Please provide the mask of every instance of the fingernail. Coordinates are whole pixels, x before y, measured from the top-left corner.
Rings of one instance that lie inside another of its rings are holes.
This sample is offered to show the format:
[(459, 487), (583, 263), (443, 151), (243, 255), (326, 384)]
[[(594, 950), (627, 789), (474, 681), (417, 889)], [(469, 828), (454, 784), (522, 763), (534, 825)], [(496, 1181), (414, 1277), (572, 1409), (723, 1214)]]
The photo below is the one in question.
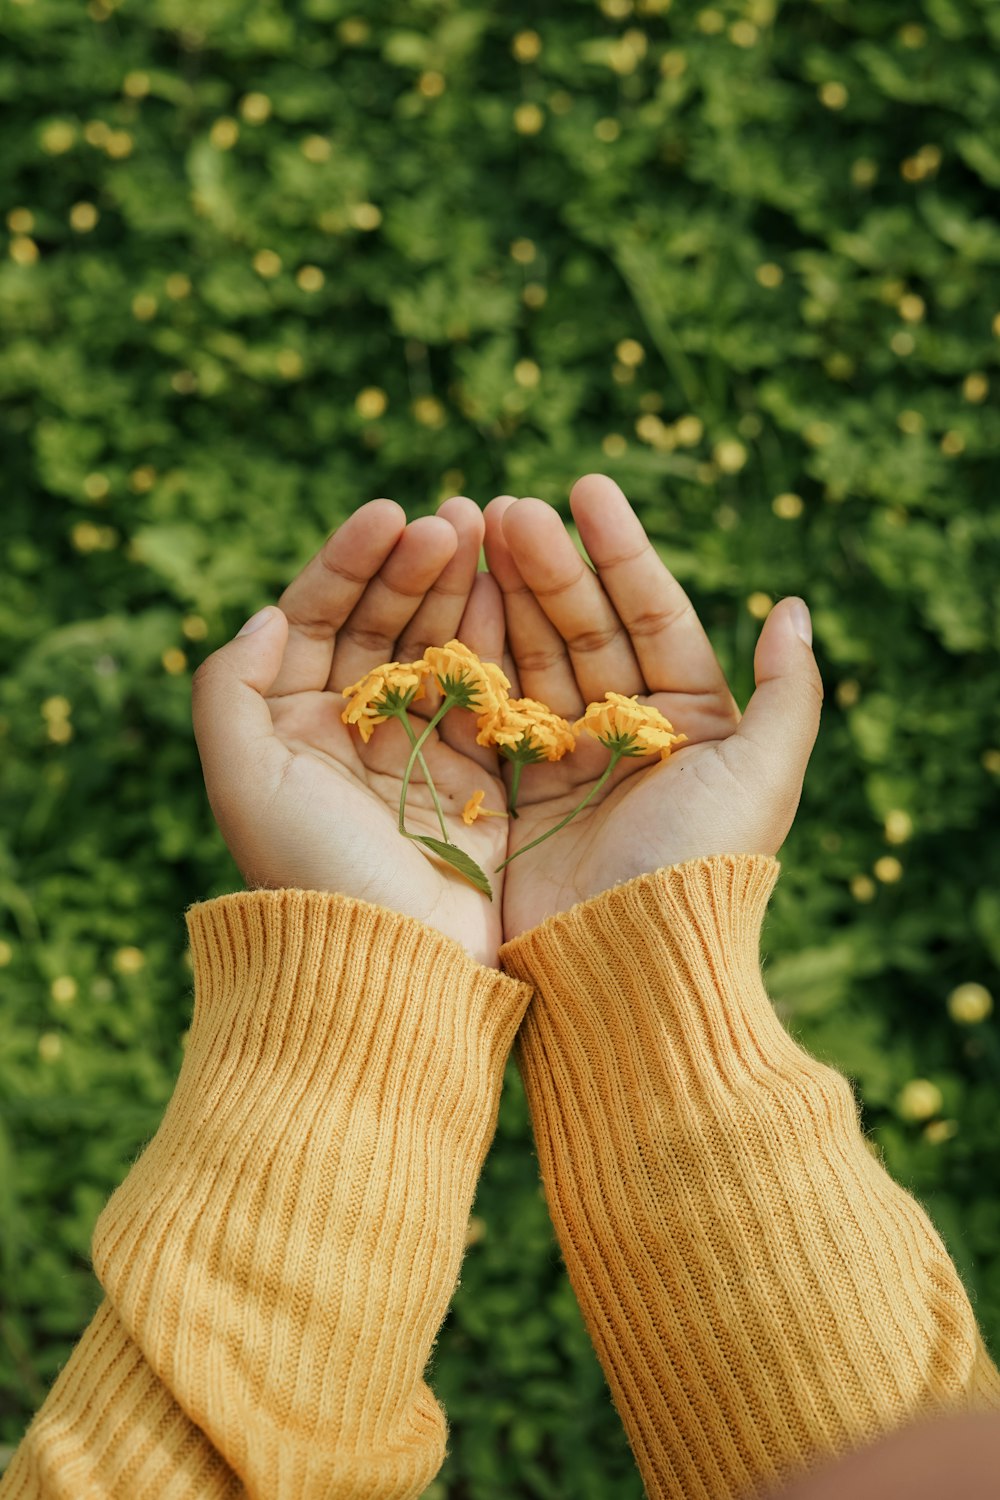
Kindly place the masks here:
[(253, 632), (265, 624), (269, 619), (271, 612), (271, 606), (265, 606), (246, 621), (237, 634), (237, 638)]
[(810, 612), (803, 599), (795, 598), (791, 603), (788, 611), (794, 631), (806, 645), (812, 647), (812, 626)]

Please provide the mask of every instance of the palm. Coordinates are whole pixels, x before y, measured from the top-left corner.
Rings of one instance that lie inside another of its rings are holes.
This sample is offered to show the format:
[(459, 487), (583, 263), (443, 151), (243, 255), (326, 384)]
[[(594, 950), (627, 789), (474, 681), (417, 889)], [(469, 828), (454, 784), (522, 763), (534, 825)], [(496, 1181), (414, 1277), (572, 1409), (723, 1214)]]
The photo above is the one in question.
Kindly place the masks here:
[[(505, 894), (505, 928), (510, 938), (539, 920), (650, 869), (733, 848), (733, 840), (754, 848), (765, 831), (751, 796), (741, 795), (734, 736), (719, 737), (719, 725), (730, 718), (729, 706), (723, 699), (688, 716), (674, 694), (661, 693), (643, 698), (678, 726), (686, 722), (689, 741), (664, 762), (652, 757), (623, 761), (605, 789), (564, 829), (508, 867)], [(537, 767), (535, 782), (526, 771), (519, 818), (511, 829), (511, 853), (552, 826), (579, 802), (607, 764), (607, 752), (593, 741), (583, 741), (571, 757), (553, 766)]]
[[(411, 748), (401, 725), (392, 720), (381, 725), (366, 746), (339, 718), (345, 700), (337, 693), (308, 691), (278, 697), (270, 702), (275, 733), (293, 755), (278, 792), (267, 808), (271, 844), (284, 843), (299, 879), (316, 889), (351, 890), (362, 874), (367, 901), (412, 915), (462, 942), (471, 952), (494, 955), (500, 940), (500, 903), (489, 903), (477, 890), (414, 843), (400, 838), (397, 829), (403, 770)], [(461, 810), (474, 791), (494, 785), (490, 803), (502, 807), (503, 789), (497, 776), (490, 777), (470, 756), (442, 741), (435, 730), (422, 751), (442, 805), (449, 839), (463, 848), (484, 870), (492, 871), (504, 856), (506, 830), (504, 820), (482, 819), (470, 828), (462, 823)], [(409, 786), (406, 803), (407, 830), (440, 838), (441, 829), (432, 799), (418, 769)], [(337, 825), (351, 830), (350, 840), (330, 835)], [(414, 713), (411, 720), (418, 735), (425, 725)], [(294, 883), (279, 870), (280, 883)]]
[[(810, 652), (793, 637), (789, 609), (779, 607), (763, 630), (754, 659), (758, 690), (741, 716), (710, 643), (685, 593), (658, 558), (619, 487), (603, 476), (589, 475), (575, 484), (570, 501), (581, 538), (597, 568), (587, 568), (555, 512), (535, 499), (497, 498), (487, 510), (486, 548), (489, 564), (504, 592), (511, 655), (523, 695), (539, 699), (570, 719), (611, 689), (657, 708), (687, 740), (664, 763), (654, 757), (622, 760), (609, 782), (572, 822), (507, 866), (504, 933), (509, 940), (545, 917), (642, 873), (715, 853), (776, 853), (791, 825), (816, 727), (822, 687)], [(558, 762), (525, 769), (517, 819), (511, 829), (511, 854), (554, 827), (580, 802), (608, 765), (608, 751), (584, 735), (573, 754)], [(785, 702), (800, 697), (806, 710), (779, 720)]]
[[(343, 688), (388, 660), (415, 661), (429, 645), (440, 645), (462, 631), (480, 656), (500, 656), (504, 617), (494, 584), (476, 575), (484, 524), (477, 506), (463, 497), (453, 497), (433, 516), (407, 523), (398, 505), (375, 500), (353, 514), (285, 590), (268, 631), (232, 642), (204, 663), (195, 677), (195, 728), (213, 810), (236, 862), (250, 886), (332, 891), (382, 906), (438, 928), (482, 963), (495, 964), (500, 940), (501, 877), (495, 878), (492, 902), (452, 868), (397, 832), (399, 800), (410, 744), (401, 725), (392, 719), (379, 725), (368, 743), (342, 722)], [(500, 817), (465, 827), (460, 813), (473, 792), (486, 791), (485, 806), (503, 808), (494, 755), (476, 745), (473, 715), (455, 709), (427, 741), (424, 755), (441, 800), (448, 837), (490, 873), (503, 858), (507, 823)], [(418, 768), (408, 790), (405, 825), (411, 832), (440, 838), (441, 830), (429, 791)], [(413, 728), (423, 727), (415, 710)]]

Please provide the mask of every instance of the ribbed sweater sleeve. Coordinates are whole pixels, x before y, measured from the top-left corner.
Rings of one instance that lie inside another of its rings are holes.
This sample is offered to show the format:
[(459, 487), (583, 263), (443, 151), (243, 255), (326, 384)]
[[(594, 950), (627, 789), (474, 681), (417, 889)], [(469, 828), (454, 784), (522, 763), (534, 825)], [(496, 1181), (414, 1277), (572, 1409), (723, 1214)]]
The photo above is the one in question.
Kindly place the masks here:
[(966, 1294), (943, 1244), (920, 1206), (891, 1180), (865, 1144), (854, 1096), (844, 1077), (807, 1055), (781, 1026), (765, 992), (758, 952), (762, 919), (780, 867), (770, 856), (732, 855), (698, 859), (634, 879), (541, 924), (502, 949), (504, 966), (536, 989), (516, 1042), (547, 1198), (573, 1285), (651, 1500), (729, 1500), (839, 1454), (934, 1409), (1000, 1406), (1000, 1379), (985, 1350)]
[(198, 1500), (248, 1496), (258, 1500), (399, 1500), (422, 1495), (446, 1455), (446, 1418), (422, 1376), (458, 1276), (477, 1178), (495, 1127), (504, 1065), (531, 992), (523, 984), (471, 960), (457, 944), (413, 920), (344, 896), (290, 889), (239, 893), (195, 905), (186, 913), (194, 964), (195, 1011), (178, 1082), (159, 1130), (103, 1211), (93, 1235), (93, 1261), (106, 1297), (26, 1435), (0, 1488), (4, 1500)]

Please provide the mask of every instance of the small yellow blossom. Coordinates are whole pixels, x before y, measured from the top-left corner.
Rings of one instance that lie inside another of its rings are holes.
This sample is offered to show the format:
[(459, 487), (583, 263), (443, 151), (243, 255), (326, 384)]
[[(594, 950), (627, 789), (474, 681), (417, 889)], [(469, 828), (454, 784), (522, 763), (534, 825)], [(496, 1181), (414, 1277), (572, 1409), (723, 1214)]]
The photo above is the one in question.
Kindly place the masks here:
[(138, 973), (145, 967), (146, 958), (142, 950), (134, 946), (125, 946), (115, 951), (112, 962), (116, 971), (123, 975), (132, 975)]
[(33, 239), (28, 236), (16, 236), (11, 241), (9, 247), (9, 255), (16, 264), (26, 266), (37, 263), (39, 256), (38, 246)]
[(280, 274), (282, 267), (281, 257), (273, 250), (265, 248), (257, 251), (252, 260), (253, 267), (259, 276), (266, 279), (272, 279)]
[(513, 114), (514, 129), (521, 135), (534, 135), (541, 131), (545, 122), (545, 116), (541, 108), (533, 102), (525, 102), (516, 107)]
[(584, 714), (572, 727), (574, 733), (587, 732), (612, 749), (616, 743), (628, 738), (632, 743), (624, 754), (635, 756), (659, 753), (662, 760), (667, 760), (675, 746), (687, 740), (687, 735), (675, 733), (669, 721), (655, 707), (638, 703), (637, 697), (607, 692), (604, 701), (588, 704)]
[(899, 881), (903, 874), (903, 866), (896, 856), (885, 855), (876, 860), (873, 866), (873, 872), (876, 878), (883, 883), (890, 884)]
[(98, 211), (92, 203), (86, 202), (79, 202), (71, 208), (69, 216), (70, 224), (73, 230), (79, 233), (87, 233), (94, 229), (99, 219)]
[(392, 693), (409, 704), (424, 696), (424, 679), (430, 669), (423, 661), (404, 664), (393, 662), (382, 664), (354, 683), (341, 689), (342, 695), (348, 702), (341, 716), (343, 723), (356, 725), (365, 743), (369, 741), (376, 725), (384, 722), (391, 716), (386, 707), (386, 697)]
[(110, 481), (104, 473), (94, 472), (85, 477), (82, 484), (83, 493), (88, 500), (98, 502), (104, 499), (110, 491)]
[(470, 699), (467, 705), (481, 715), (498, 712), (509, 691), (510, 682), (502, 671), (491, 663), (481, 661), (477, 655), (457, 640), (453, 640), (442, 647), (430, 647), (425, 651), (422, 662), (435, 677), (444, 692), (448, 692), (451, 687), (462, 686)]
[(123, 81), (123, 91), (128, 98), (139, 99), (146, 97), (150, 92), (151, 82), (148, 74), (141, 71), (132, 71), (127, 74)]
[(37, 1048), (39, 1055), (44, 1062), (48, 1063), (55, 1062), (62, 1053), (62, 1037), (56, 1032), (45, 1032), (38, 1038)]
[(993, 998), (989, 990), (981, 984), (974, 982), (966, 982), (957, 986), (948, 996), (947, 1007), (950, 1017), (957, 1023), (963, 1025), (978, 1025), (989, 1017), (993, 1009)]
[(244, 119), (250, 124), (261, 124), (267, 121), (272, 112), (272, 104), (270, 98), (261, 92), (254, 91), (245, 95), (240, 102), (240, 111)]
[(296, 276), (296, 280), (300, 289), (308, 293), (315, 293), (323, 288), (325, 281), (325, 276), (321, 268), (311, 265), (307, 265), (300, 268)]
[(473, 793), (463, 808), (462, 815), (463, 824), (470, 826), (481, 817), (503, 817), (507, 815), (503, 812), (490, 810), (481, 805), (485, 796), (485, 791), (480, 790)]
[(56, 1004), (64, 1007), (73, 1003), (78, 993), (78, 986), (76, 981), (72, 976), (62, 975), (52, 981), (50, 992), (53, 1000)]
[(900, 844), (906, 842), (913, 833), (913, 820), (909, 813), (902, 809), (892, 809), (886, 815), (884, 822), (885, 837), (890, 844)]
[(320, 164), (330, 159), (333, 149), (331, 141), (327, 138), (318, 134), (312, 134), (304, 139), (300, 144), (300, 149), (304, 158), (314, 164)]
[(542, 41), (538, 33), (532, 30), (525, 30), (516, 34), (513, 40), (511, 50), (516, 60), (523, 63), (532, 62), (539, 56), (542, 50)]
[(913, 1079), (904, 1086), (897, 1099), (897, 1110), (901, 1118), (912, 1121), (921, 1121), (929, 1119), (938, 1114), (943, 1106), (943, 1096), (938, 1086), (930, 1080), (922, 1079)]
[(214, 122), (210, 130), (210, 138), (211, 144), (220, 150), (229, 150), (235, 145), (239, 138), (239, 127), (236, 121), (230, 117), (221, 117)]
[(704, 428), (701, 419), (692, 414), (687, 414), (678, 419), (675, 425), (676, 442), (682, 446), (696, 446), (702, 439)]
[(359, 415), (366, 420), (375, 420), (384, 414), (388, 405), (388, 398), (385, 391), (377, 387), (366, 387), (359, 392), (355, 400), (355, 408)]
[(620, 341), (616, 346), (615, 352), (618, 359), (627, 366), (637, 366), (645, 360), (645, 351), (643, 347), (636, 339), (627, 338)]
[(484, 746), (496, 746), (515, 754), (521, 752), (539, 760), (556, 761), (575, 747), (575, 736), (569, 723), (540, 702), (530, 698), (511, 699), (506, 697), (495, 712), (479, 715), (477, 743)]
[(361, 202), (353, 205), (348, 211), (350, 220), (354, 227), (364, 231), (372, 231), (378, 228), (382, 221), (382, 212), (376, 205), (370, 202)]

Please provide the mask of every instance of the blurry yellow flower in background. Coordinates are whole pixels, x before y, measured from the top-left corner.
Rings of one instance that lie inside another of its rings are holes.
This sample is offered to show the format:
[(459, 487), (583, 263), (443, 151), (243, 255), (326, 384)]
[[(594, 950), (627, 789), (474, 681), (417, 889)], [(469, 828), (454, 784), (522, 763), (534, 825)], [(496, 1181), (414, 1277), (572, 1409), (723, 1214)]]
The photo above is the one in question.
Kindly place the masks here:
[(654, 706), (638, 704), (637, 697), (608, 692), (603, 701), (589, 704), (584, 714), (572, 727), (575, 734), (589, 733), (612, 750), (619, 749), (624, 755), (637, 756), (658, 753), (666, 761), (675, 746), (687, 740), (687, 735), (676, 733), (668, 720)]

